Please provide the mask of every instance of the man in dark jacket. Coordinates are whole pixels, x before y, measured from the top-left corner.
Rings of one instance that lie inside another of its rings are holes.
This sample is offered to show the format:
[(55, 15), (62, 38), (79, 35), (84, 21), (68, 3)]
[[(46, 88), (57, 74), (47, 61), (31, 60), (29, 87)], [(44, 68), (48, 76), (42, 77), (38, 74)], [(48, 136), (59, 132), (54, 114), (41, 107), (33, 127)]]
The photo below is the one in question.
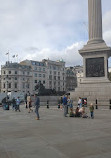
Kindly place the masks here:
[(37, 116), (36, 119), (39, 120), (40, 116), (39, 118), (39, 113), (40, 101), (39, 96), (38, 98), (37, 94), (35, 94), (35, 112)]

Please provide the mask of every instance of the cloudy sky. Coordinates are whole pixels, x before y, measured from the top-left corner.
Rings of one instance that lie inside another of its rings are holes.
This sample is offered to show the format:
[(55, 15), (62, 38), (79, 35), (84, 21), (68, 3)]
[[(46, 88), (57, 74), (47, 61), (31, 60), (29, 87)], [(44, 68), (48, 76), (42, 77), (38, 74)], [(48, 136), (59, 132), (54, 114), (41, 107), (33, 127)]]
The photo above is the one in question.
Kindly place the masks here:
[[(84, 46), (83, 45), (87, 42), (88, 38), (88, 0), (0, 0), (0, 65), (5, 63), (8, 59), (8, 55), (4, 55), (9, 51), (10, 57), (9, 55), (9, 60), (13, 62), (17, 61), (21, 61), (25, 59), (29, 59), (41, 61), (43, 59), (57, 60), (62, 59), (66, 62), (66, 66), (82, 65), (82, 58), (77, 51)], [(111, 0), (102, 0), (103, 22), (103, 37), (106, 42), (108, 46), (111, 46)], [(18, 54), (18, 58), (12, 58), (12, 56)]]

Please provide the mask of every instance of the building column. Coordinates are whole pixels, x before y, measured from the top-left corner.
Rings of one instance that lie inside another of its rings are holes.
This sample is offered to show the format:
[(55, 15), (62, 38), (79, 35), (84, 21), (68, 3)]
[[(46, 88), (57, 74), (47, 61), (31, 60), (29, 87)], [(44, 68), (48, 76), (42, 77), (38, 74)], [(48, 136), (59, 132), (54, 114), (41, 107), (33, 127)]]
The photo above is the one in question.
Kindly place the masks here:
[(88, 44), (99, 43), (103, 42), (102, 33), (102, 13), (101, 4), (101, 0), (88, 0), (88, 14), (89, 18), (88, 16), (89, 20), (89, 39)]

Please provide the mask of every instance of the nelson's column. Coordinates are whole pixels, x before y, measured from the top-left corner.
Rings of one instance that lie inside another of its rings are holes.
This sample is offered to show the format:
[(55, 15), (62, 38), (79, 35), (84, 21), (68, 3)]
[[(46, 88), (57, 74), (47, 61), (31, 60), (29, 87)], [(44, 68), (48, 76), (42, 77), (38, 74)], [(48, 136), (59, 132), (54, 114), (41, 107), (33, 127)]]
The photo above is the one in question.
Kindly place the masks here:
[(102, 36), (102, 15), (101, 4), (101, 0), (88, 0), (88, 6), (89, 34), (89, 39), (86, 45), (80, 50), (79, 51), (80, 54), (83, 58), (83, 73), (84, 75), (83, 80), (78, 86), (73, 94), (71, 94), (73, 98), (77, 100), (78, 97), (86, 97), (89, 104), (91, 102), (95, 103), (95, 100), (98, 99), (99, 103), (99, 105), (105, 104), (109, 104), (109, 99), (111, 99), (111, 83), (108, 78), (108, 59), (110, 55), (111, 57), (111, 48), (107, 46)]

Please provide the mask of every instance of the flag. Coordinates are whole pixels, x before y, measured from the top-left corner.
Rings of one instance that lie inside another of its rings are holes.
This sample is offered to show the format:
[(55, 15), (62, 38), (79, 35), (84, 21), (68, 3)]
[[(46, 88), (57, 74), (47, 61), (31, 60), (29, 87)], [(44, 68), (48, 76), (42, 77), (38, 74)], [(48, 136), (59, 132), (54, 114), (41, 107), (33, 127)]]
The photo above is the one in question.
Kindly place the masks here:
[(10, 54), (9, 53), (9, 52), (5, 54), (6, 55)]
[(15, 58), (15, 55), (11, 56), (14, 58)]

